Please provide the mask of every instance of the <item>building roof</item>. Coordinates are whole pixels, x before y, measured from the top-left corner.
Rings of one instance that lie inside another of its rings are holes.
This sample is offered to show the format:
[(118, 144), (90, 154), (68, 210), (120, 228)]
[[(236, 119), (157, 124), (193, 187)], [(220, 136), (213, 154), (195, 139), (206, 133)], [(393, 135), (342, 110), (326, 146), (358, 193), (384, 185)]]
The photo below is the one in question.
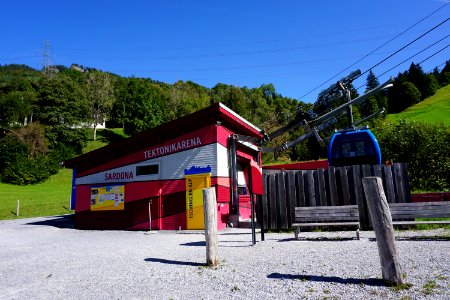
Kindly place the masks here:
[(98, 149), (76, 157), (64, 162), (65, 167), (81, 170), (86, 170), (119, 158), (129, 154), (134, 153), (149, 147), (163, 142), (212, 124), (220, 123), (234, 132), (240, 134), (261, 138), (263, 137), (261, 130), (221, 103), (217, 103), (209, 107), (191, 114), (161, 125), (148, 130), (131, 137), (113, 143)]

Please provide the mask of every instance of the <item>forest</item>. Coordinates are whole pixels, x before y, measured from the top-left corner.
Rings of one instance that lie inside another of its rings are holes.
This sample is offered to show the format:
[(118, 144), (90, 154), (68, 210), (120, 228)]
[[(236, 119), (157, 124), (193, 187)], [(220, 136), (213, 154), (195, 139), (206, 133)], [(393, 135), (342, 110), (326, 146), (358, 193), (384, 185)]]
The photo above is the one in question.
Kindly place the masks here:
[[(277, 92), (273, 84), (264, 84), (256, 88), (240, 87), (219, 83), (209, 89), (190, 81), (178, 81), (172, 85), (147, 78), (123, 77), (96, 69), (75, 65), (69, 66), (51, 66), (40, 71), (24, 65), (2, 65), (0, 69), (0, 181), (15, 184), (30, 184), (43, 181), (61, 168), (61, 162), (82, 153), (88, 139), (97, 139), (97, 127), (92, 124), (102, 124), (105, 120), (108, 128), (123, 128), (125, 135), (130, 136), (209, 106), (216, 102), (221, 102), (266, 132), (271, 132), (288, 123), (296, 114), (298, 110), (307, 111), (315, 108), (313, 104), (286, 97)], [(417, 176), (429, 175), (412, 170), (413, 183), (417, 189), (445, 190), (450, 188), (448, 148), (450, 144), (450, 129), (443, 125), (418, 124), (403, 121), (393, 125), (383, 121), (385, 115), (380, 115), (369, 122), (380, 137), (384, 158), (411, 163), (419, 156), (399, 156), (400, 150), (393, 151), (392, 128), (396, 128), (395, 135), (405, 132), (403, 139), (414, 139), (413, 134), (437, 145), (436, 154), (424, 154), (428, 161), (442, 157), (432, 178), (437, 178), (435, 183), (425, 182)], [(397, 113), (431, 96), (440, 88), (450, 84), (450, 60), (440, 71), (437, 67), (433, 72), (426, 74), (419, 65), (412, 63), (409, 69), (395, 77), (394, 87), (371, 98), (353, 109), (355, 121), (363, 118), (384, 107), (388, 113)], [(326, 157), (326, 151), (312, 138), (283, 153), (279, 161), (302, 161)], [(379, 85), (376, 75), (372, 71), (367, 75), (366, 92)], [(285, 134), (272, 143), (290, 140), (302, 133), (302, 128)], [(263, 162), (268, 163), (275, 161), (273, 155), (266, 155)], [(352, 98), (358, 97), (358, 91), (352, 86)], [(337, 124), (337, 128), (346, 127), (344, 120)], [(425, 141), (409, 141), (420, 144)], [(324, 132), (324, 139), (330, 133)]]

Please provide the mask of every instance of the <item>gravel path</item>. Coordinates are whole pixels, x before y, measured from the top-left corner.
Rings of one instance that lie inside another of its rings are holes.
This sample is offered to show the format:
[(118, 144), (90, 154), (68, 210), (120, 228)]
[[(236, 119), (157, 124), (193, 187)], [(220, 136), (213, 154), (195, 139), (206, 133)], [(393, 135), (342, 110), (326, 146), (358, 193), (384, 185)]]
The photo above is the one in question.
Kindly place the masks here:
[(382, 284), (379, 258), (373, 232), (361, 232), (361, 241), (353, 240), (354, 232), (310, 232), (301, 234), (302, 241), (293, 240), (293, 233), (266, 233), (266, 240), (251, 247), (250, 229), (228, 229), (219, 233), (219, 257), (222, 265), (215, 269), (205, 267), (205, 248), (204, 235), (200, 232), (159, 232), (152, 234), (124, 231), (83, 231), (71, 229), (66, 217), (53, 217), (5, 221), (0, 221), (0, 299), (305, 299), (450, 299), (450, 229), (396, 232), (398, 250), (400, 254), (402, 271), (410, 288), (397, 291)]

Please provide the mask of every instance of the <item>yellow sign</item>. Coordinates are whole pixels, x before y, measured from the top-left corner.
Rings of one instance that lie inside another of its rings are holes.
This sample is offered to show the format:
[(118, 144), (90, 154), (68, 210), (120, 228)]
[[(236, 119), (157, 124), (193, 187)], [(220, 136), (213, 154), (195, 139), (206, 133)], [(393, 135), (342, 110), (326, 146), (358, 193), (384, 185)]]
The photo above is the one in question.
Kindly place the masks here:
[(205, 174), (186, 175), (186, 209), (187, 229), (193, 230), (196, 229), (204, 229), (204, 213), (203, 198), (202, 189), (206, 188), (211, 186), (211, 176), (209, 172)]
[(125, 200), (124, 189), (125, 189), (124, 185), (112, 185), (114, 186), (95, 187), (91, 187), (91, 203), (90, 210), (93, 211), (118, 210), (124, 210), (124, 198)]

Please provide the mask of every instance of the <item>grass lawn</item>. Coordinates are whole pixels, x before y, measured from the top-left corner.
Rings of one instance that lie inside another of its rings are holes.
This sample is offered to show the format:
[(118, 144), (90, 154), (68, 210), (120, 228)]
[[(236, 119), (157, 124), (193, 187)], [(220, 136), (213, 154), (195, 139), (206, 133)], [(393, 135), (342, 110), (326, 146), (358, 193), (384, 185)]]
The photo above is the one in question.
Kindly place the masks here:
[(56, 215), (71, 213), (74, 211), (69, 210), (70, 202), (72, 174), (72, 170), (68, 169), (61, 169), (57, 174), (52, 176), (46, 181), (39, 184), (24, 186), (19, 186), (10, 184), (0, 183), (0, 219), (16, 219), (17, 200), (20, 200), (20, 205), (19, 218)]
[(389, 114), (386, 120), (393, 121), (400, 119), (404, 119), (418, 121), (422, 121), (426, 122), (435, 123), (441, 122), (446, 125), (450, 125), (450, 85), (448, 85), (440, 89), (436, 92), (436, 94), (413, 106), (400, 113), (396, 114)]
[[(44, 182), (39, 184), (24, 186), (0, 183), (0, 219), (16, 219), (17, 200), (20, 200), (19, 218), (56, 215), (74, 213), (70, 209), (70, 202), (72, 179), (72, 169), (62, 169), (57, 173)], [(123, 132), (123, 128), (116, 129), (98, 130), (96, 141), (90, 140), (83, 152), (83, 154), (104, 146), (111, 142), (117, 141), (127, 136)]]

